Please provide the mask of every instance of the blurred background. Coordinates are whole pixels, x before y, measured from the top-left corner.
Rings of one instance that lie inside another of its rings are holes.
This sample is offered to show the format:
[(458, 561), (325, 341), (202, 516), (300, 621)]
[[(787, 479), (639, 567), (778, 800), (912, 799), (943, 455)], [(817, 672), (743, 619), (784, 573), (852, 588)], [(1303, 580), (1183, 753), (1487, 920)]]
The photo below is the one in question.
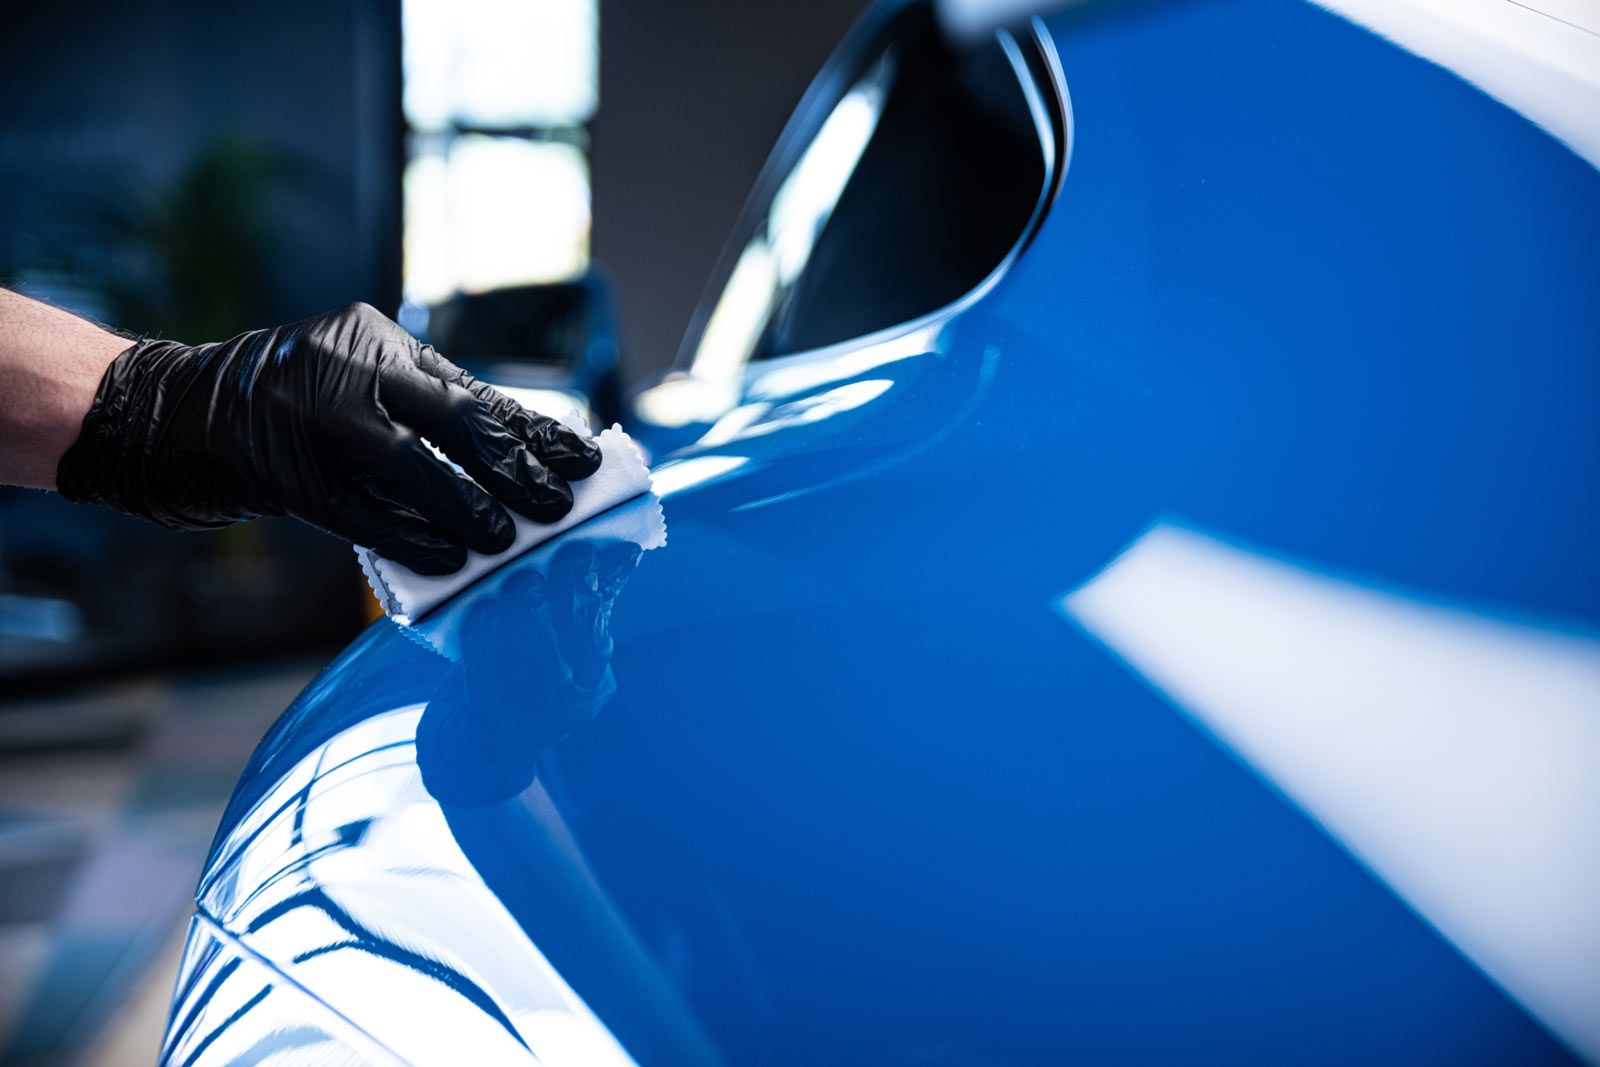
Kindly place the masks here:
[[(560, 407), (570, 395), (589, 396), (599, 418), (631, 386), (666, 368), (760, 165), (811, 77), (865, 4), (858, 0), (676, 0), (279, 0), (273, 4), (140, 0), (116, 4), (69, 1), (0, 9), (0, 284), (129, 331), (202, 343), (360, 300), (374, 304), (463, 364), (493, 363), (529, 404)], [(192, 887), (222, 805), (254, 742), (315, 670), (374, 610), (349, 548), (285, 519), (184, 536), (42, 493), (0, 486), (0, 1064), (151, 1063), (156, 1052)]]

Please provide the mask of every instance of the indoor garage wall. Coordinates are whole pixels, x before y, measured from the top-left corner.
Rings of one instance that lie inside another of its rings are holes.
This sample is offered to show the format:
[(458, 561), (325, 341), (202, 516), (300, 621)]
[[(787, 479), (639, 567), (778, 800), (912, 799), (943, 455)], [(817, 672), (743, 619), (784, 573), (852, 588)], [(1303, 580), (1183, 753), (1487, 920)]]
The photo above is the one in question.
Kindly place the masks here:
[(594, 255), (616, 281), (624, 370), (632, 380), (670, 364), (711, 269), (764, 160), (806, 86), (866, 4), (860, 0), (788, 0), (752, 3), (741, 0), (601, 0), (601, 101), (593, 132)]

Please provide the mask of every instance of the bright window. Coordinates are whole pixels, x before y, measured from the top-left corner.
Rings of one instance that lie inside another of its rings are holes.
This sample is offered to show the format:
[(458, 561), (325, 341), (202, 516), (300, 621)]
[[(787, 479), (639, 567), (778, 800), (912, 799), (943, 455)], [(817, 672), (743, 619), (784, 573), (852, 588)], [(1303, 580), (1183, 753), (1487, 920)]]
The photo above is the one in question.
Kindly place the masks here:
[(597, 106), (598, 19), (595, 0), (403, 0), (404, 107), (408, 130), (404, 196), (404, 297), (412, 314), (459, 291), (480, 292), (502, 286), (567, 279), (582, 273), (588, 264), (590, 216), (586, 126)]

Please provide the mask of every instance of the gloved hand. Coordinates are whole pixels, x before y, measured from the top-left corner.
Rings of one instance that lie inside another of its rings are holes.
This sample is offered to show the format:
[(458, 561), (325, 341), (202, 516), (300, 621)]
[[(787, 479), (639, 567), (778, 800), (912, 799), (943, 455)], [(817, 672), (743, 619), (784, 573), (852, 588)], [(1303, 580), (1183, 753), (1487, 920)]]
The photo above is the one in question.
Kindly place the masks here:
[[(520, 405), (456, 367), (369, 306), (357, 304), (301, 322), (196, 347), (160, 340), (143, 340), (109, 365), (78, 439), (58, 464), (57, 485), (69, 500), (106, 504), (175, 529), (215, 528), (258, 515), (291, 515), (428, 575), (449, 574), (464, 565), (467, 548), (493, 554), (514, 541), (514, 527), (500, 503), (537, 522), (555, 522), (573, 506), (569, 481), (595, 473), (602, 455), (592, 441)], [(466, 470), (470, 481), (439, 460), (421, 441), (424, 437)]]

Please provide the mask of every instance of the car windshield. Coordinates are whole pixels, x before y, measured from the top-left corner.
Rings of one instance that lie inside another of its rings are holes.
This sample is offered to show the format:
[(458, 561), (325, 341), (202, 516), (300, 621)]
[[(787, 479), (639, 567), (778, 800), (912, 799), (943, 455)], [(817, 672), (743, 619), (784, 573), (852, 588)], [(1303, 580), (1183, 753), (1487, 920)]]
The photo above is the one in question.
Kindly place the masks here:
[(975, 48), (947, 44), (927, 5), (915, 5), (890, 22), (856, 75), (799, 148), (786, 172), (746, 216), (745, 236), (691, 350), (693, 374), (708, 379), (730, 379), (748, 362), (804, 351), (871, 333), (937, 310), (975, 288), (1003, 259), (1026, 229), (1045, 179), (1045, 158), (1021, 78), (1001, 36)]

